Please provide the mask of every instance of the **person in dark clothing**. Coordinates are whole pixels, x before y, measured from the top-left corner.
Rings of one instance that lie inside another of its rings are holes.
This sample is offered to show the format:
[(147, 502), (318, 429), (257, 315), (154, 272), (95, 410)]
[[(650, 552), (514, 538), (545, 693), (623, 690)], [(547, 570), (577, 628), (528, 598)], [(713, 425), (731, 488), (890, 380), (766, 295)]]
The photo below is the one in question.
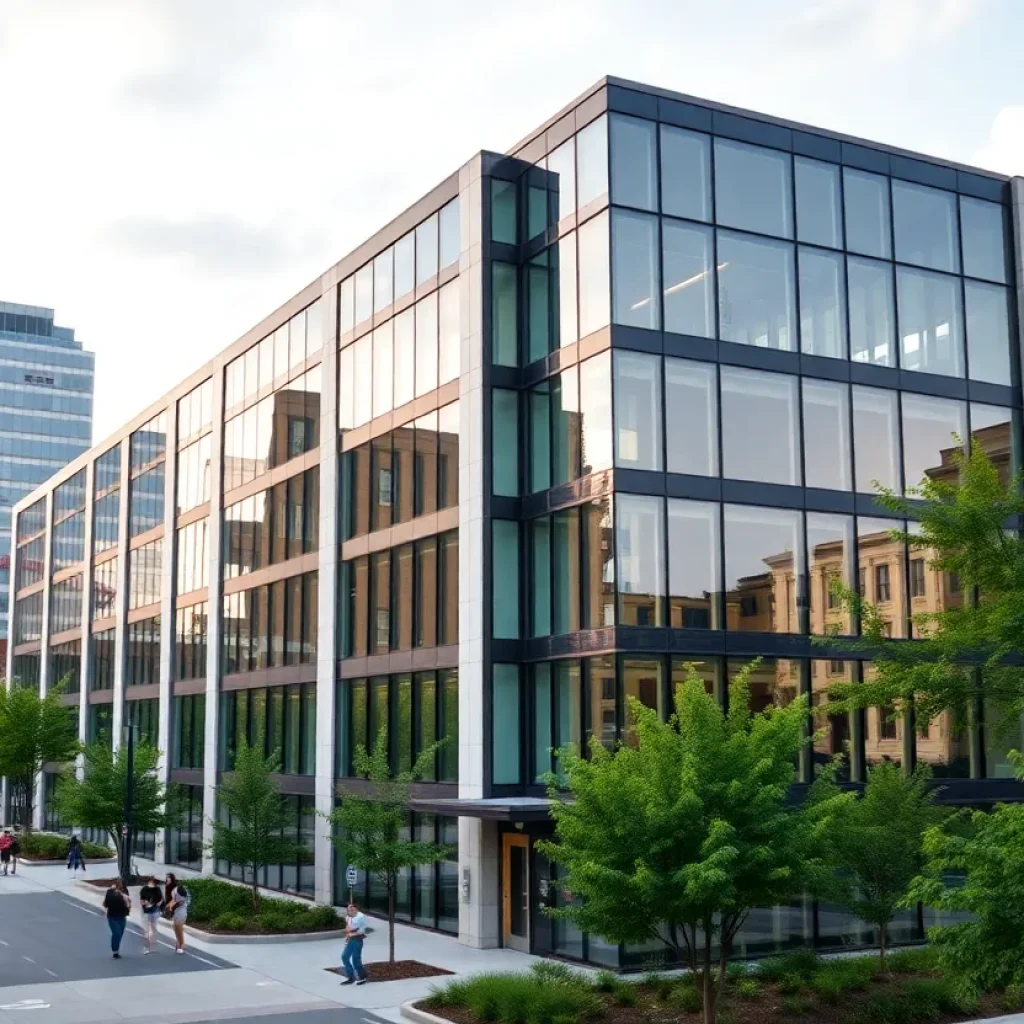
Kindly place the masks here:
[(120, 959), (119, 949), (124, 934), (131, 907), (131, 899), (122, 881), (118, 879), (106, 892), (103, 904), (111, 936), (111, 947), (113, 958)]
[(11, 856), (11, 846), (14, 840), (14, 837), (9, 829), (5, 829), (0, 836), (0, 863), (4, 875), (8, 874)]
[(72, 836), (69, 843), (67, 863), (68, 869), (73, 872), (73, 878), (77, 873), (80, 868), (84, 874), (86, 869), (82, 849), (82, 844), (77, 836)]
[(155, 877), (150, 877), (146, 885), (141, 888), (139, 896), (143, 917), (145, 946), (143, 955), (153, 953), (157, 934), (157, 927), (164, 901), (164, 896)]
[(20, 842), (18, 835), (14, 833), (9, 849), (11, 864), (11, 875), (16, 874), (17, 866), (21, 851)]

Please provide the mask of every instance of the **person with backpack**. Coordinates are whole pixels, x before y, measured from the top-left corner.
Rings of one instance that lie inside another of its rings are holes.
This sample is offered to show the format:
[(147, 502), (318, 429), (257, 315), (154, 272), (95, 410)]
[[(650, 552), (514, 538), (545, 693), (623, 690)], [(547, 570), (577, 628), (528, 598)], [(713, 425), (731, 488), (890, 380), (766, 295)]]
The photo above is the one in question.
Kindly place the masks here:
[(120, 959), (119, 949), (125, 930), (131, 907), (131, 899), (123, 882), (118, 878), (107, 891), (104, 898), (103, 904), (111, 937), (111, 951), (114, 959)]
[(176, 940), (176, 953), (181, 954), (185, 952), (184, 926), (187, 920), (188, 907), (191, 897), (187, 888), (171, 873), (166, 876), (164, 912), (171, 920)]
[(73, 871), (73, 879), (77, 874), (77, 872), (80, 868), (84, 874), (86, 870), (83, 854), (81, 842), (77, 836), (73, 835), (69, 842), (67, 862), (68, 870)]
[(0, 865), (2, 865), (2, 872), (5, 876), (8, 874), (11, 858), (11, 847), (14, 841), (10, 828), (5, 830), (0, 836)]
[(11, 875), (16, 874), (17, 865), (21, 852), (19, 836), (14, 833), (11, 843), (9, 847), (9, 851), (11, 863)]

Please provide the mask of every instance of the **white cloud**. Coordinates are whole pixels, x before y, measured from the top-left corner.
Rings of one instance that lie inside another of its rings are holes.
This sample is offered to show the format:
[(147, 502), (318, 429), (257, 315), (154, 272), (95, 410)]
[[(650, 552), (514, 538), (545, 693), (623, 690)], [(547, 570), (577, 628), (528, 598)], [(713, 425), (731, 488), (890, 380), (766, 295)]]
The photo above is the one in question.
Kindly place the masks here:
[(993, 121), (988, 141), (972, 157), (972, 163), (982, 167), (1009, 175), (1024, 175), (1024, 105), (1006, 106), (998, 112)]

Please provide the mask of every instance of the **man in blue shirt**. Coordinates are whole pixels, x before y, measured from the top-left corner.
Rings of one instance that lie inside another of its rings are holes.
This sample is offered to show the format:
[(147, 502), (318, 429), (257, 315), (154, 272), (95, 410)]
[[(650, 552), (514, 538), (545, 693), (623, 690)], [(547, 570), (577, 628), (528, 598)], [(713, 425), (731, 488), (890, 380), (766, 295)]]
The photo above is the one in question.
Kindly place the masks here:
[(354, 984), (361, 985), (367, 981), (367, 975), (362, 963), (362, 949), (367, 927), (365, 917), (354, 903), (350, 903), (347, 909), (346, 930), (346, 941), (342, 956), (342, 964), (347, 977), (341, 984), (346, 985)]

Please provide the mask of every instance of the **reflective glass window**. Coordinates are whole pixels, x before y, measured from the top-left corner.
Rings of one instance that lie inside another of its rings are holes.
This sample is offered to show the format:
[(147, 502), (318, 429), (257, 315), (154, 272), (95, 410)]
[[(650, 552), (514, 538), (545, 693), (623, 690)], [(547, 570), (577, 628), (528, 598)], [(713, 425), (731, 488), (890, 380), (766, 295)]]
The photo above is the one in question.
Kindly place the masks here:
[(461, 339), (459, 297), (459, 284), (456, 279), (443, 287), (438, 294), (438, 384), (444, 384), (459, 377), (460, 369), (460, 357)]
[(581, 435), (577, 368), (574, 366), (551, 379), (551, 403), (552, 425), (551, 452), (552, 486), (575, 480), (580, 475)]
[(1006, 219), (1002, 205), (960, 195), (961, 242), (963, 253), (963, 274), (1001, 283), (1007, 283), (1006, 232)]
[(713, 258), (712, 229), (665, 219), (662, 223), (662, 234), (664, 286), (664, 327), (666, 331), (703, 337), (714, 337)]
[(616, 496), (615, 517), (619, 621), (620, 625), (659, 626), (663, 625), (663, 600), (665, 593), (664, 568), (664, 499), (658, 497), (620, 494)]
[(353, 368), (354, 388), (353, 411), (353, 426), (359, 426), (369, 421), (372, 415), (372, 403), (373, 393), (371, 389), (373, 366), (373, 342), (372, 335), (366, 335), (354, 343), (354, 364)]
[(960, 280), (944, 275), (897, 266), (897, 296), (901, 345), (900, 364), (902, 369), (952, 376), (964, 376), (964, 343)]
[(531, 571), (530, 596), (530, 636), (546, 636), (551, 634), (551, 518), (546, 516), (530, 521), (529, 526)]
[(799, 582), (803, 574), (803, 543), (800, 513), (796, 511), (748, 506), (726, 505), (724, 511), (726, 619), (729, 630), (781, 633), (796, 633), (801, 631), (798, 612)]
[(374, 275), (373, 264), (369, 263), (355, 273), (355, 320), (358, 325), (371, 317), (373, 310), (373, 281)]
[(547, 156), (547, 171), (553, 176), (552, 189), (557, 192), (558, 219), (560, 220), (575, 213), (576, 207), (575, 158), (575, 139), (570, 139)]
[(389, 322), (373, 331), (373, 359), (372, 382), (373, 394), (372, 409), (374, 418), (390, 411), (393, 406), (393, 322)]
[[(551, 484), (551, 415), (550, 384), (545, 381), (531, 389), (528, 394), (529, 408), (530, 476), (530, 491), (534, 492), (547, 489)], [(503, 474), (503, 479), (508, 479), (509, 467)], [(497, 432), (498, 426), (495, 422), (495, 438), (501, 437)], [(497, 450), (495, 450), (495, 460), (499, 458)], [(506, 458), (503, 453), (500, 458)]]
[(847, 384), (804, 377), (802, 383), (805, 486), (809, 487), (842, 490), (852, 490), (852, 476), (850, 432), (849, 388)]
[(454, 507), (458, 505), (459, 463), (460, 417), (460, 404), (458, 400), (438, 409), (438, 478), (439, 508)]
[(410, 293), (415, 287), (415, 234), (411, 232), (397, 242), (394, 247), (394, 297), (398, 299)]
[[(492, 480), (493, 492), (498, 495), (517, 496), (519, 492), (518, 483), (518, 392), (495, 388), (492, 392), (493, 411), (492, 418)], [(544, 483), (536, 490), (548, 487)]]
[(608, 153), (607, 120), (603, 115), (577, 133), (576, 140), (577, 162), (577, 207), (582, 210), (587, 204), (606, 198), (608, 191)]
[(667, 468), (669, 472), (708, 476), (718, 476), (718, 426), (716, 372), (716, 366), (668, 357), (665, 360), (665, 399)]
[(584, 627), (591, 629), (614, 625), (615, 593), (615, 576), (613, 556), (612, 515), (610, 499), (605, 498), (587, 503), (583, 508), (584, 592)]
[(636, 746), (638, 742), (636, 731), (631, 719), (630, 701), (635, 700), (645, 707), (657, 711), (661, 719), (665, 719), (665, 693), (663, 681), (663, 661), (659, 658), (630, 658), (621, 658), (621, 667), (625, 721), (623, 725), (624, 740), (628, 744)]
[[(609, 232), (607, 213), (603, 213), (583, 224), (577, 233), (579, 250), (578, 259), (579, 337), (584, 337), (609, 324), (610, 310)], [(563, 334), (561, 344), (566, 344), (576, 338), (568, 338)]]
[(374, 271), (374, 312), (379, 312), (391, 305), (394, 297), (394, 282), (393, 278), (394, 266), (394, 252), (392, 247), (375, 257), (373, 265)]
[(956, 197), (954, 193), (926, 186), (892, 179), (893, 221), (896, 259), (941, 271), (956, 272), (960, 269)]
[(810, 630), (813, 635), (824, 635), (837, 629), (841, 635), (851, 635), (853, 623), (850, 610), (844, 606), (836, 587), (851, 587), (851, 568), (853, 552), (853, 517), (809, 512), (806, 521), (807, 539)]
[(518, 306), (517, 269), (515, 265), (495, 261), (491, 263), (492, 271), (492, 356), (494, 364), (508, 366), (518, 366)]
[[(579, 336), (577, 273), (577, 232), (562, 237), (552, 251), (557, 259), (557, 280), (552, 272), (552, 286), (555, 291), (554, 300), (556, 312), (553, 322), (557, 330), (559, 347), (574, 343)], [(588, 275), (594, 279), (587, 282), (587, 321), (602, 320), (601, 326), (607, 324), (609, 303), (607, 219), (602, 215), (587, 222), (584, 238), (588, 247), (586, 255)], [(597, 226), (603, 226), (603, 237), (596, 236)], [(596, 276), (603, 265), (603, 294), (601, 290), (602, 278)], [(597, 252), (592, 251), (596, 244)]]
[(970, 403), (970, 422), (971, 436), (982, 448), (997, 468), (1002, 482), (1008, 483), (1019, 462), (1017, 447), (1017, 436), (1019, 424), (1015, 423), (1015, 414), (1010, 408)]
[(519, 524), (514, 521), (495, 519), (492, 521), (493, 539), (492, 568), (492, 592), (493, 636), (499, 639), (517, 639), (519, 634)]
[(423, 515), (435, 512), (437, 508), (438, 481), (437, 482), (438, 422), (437, 411), (423, 415), (415, 421), (415, 469), (414, 496), (415, 516)]
[[(967, 435), (966, 408), (964, 403), (952, 400), (904, 392), (902, 396), (902, 439), (905, 484), (908, 489), (919, 486), (925, 478), (947, 479), (953, 473), (952, 458), (954, 451), (961, 446)], [(958, 444), (953, 435), (961, 439)]]
[(662, 358), (658, 356), (616, 349), (614, 356), (614, 390), (616, 439), (615, 450), (615, 465), (636, 469), (657, 470), (662, 469), (662, 450), (661, 408), (662, 402), (661, 373)]
[(965, 305), (967, 340), (968, 369), (971, 379), (1007, 385), (1011, 383), (1010, 297), (1009, 290), (999, 285), (984, 284), (968, 280), (965, 284)]
[(440, 269), (444, 269), (449, 266), (458, 262), (460, 251), (460, 199), (454, 198), (439, 211), (439, 253)]
[(415, 393), (417, 397), (428, 393), (437, 387), (438, 379), (438, 303), (437, 292), (416, 303), (415, 310), (415, 337), (416, 354)]
[(889, 183), (886, 177), (855, 169), (843, 167), (843, 178), (847, 249), (860, 254), (882, 258), (891, 259)]
[(657, 207), (657, 159), (656, 124), (652, 121), (615, 114), (609, 120), (611, 158), (611, 195), (613, 203), (654, 211)]
[(842, 248), (843, 239), (841, 203), (840, 168), (834, 164), (796, 156), (794, 160), (797, 214), (797, 236), (800, 241), (835, 248)]
[(541, 258), (533, 260), (526, 267), (524, 281), (526, 305), (527, 355), (526, 361), (531, 362), (547, 355), (551, 348), (551, 271), (548, 265), (547, 253)]
[(581, 586), (580, 545), (580, 519), (579, 510), (574, 508), (555, 513), (552, 519), (552, 548), (553, 580), (552, 601), (553, 611), (552, 632), (559, 635), (580, 629), (580, 600)]
[(855, 490), (868, 494), (876, 493), (876, 483), (883, 487), (898, 491), (900, 486), (900, 453), (897, 392), (854, 385), (852, 391), (854, 430), (854, 474)]
[(339, 285), (339, 333), (343, 336), (354, 329), (355, 323), (355, 302), (354, 277), (350, 276)]
[(580, 415), (582, 430), (583, 475), (611, 467), (612, 459), (611, 378), (609, 352), (605, 352), (580, 364)]
[(793, 235), (791, 172), (791, 154), (717, 137), (714, 141), (716, 219), (719, 224), (789, 238)]
[(655, 329), (659, 327), (659, 308), (658, 221), (656, 217), (615, 209), (612, 220), (613, 286), (613, 321), (620, 324)]
[(674, 499), (668, 499), (668, 564), (669, 626), (673, 628), (703, 629), (720, 628), (718, 601), (721, 590), (719, 506), (713, 503)]
[[(904, 568), (906, 549), (903, 543), (892, 538), (891, 531), (895, 529), (902, 530), (905, 524), (901, 521), (878, 518), (857, 517), (858, 578), (863, 597), (876, 607), (883, 620), (883, 633), (893, 637), (906, 637), (906, 574)], [(869, 730), (868, 744), (869, 752), (871, 735)]]
[(895, 320), (893, 270), (889, 263), (849, 256), (847, 260), (850, 336), (850, 356), (853, 361), (889, 366), (896, 366), (895, 343), (896, 325)]
[(718, 237), (718, 279), (720, 336), (722, 340), (784, 350), (796, 350), (795, 326), (796, 322), (793, 245), (719, 231)]
[(711, 220), (711, 146), (709, 136), (662, 123), (661, 128), (661, 189), (662, 213), (706, 222)]
[(796, 485), (800, 484), (800, 432), (796, 377), (724, 366), (720, 369), (722, 413), (723, 474), (726, 478)]
[(416, 247), (416, 284), (420, 285), (425, 283), (435, 276), (438, 270), (438, 215), (434, 214), (418, 226), (415, 231)]
[(841, 255), (801, 246), (798, 254), (801, 351), (808, 354), (842, 359), (846, 359), (846, 290), (843, 275), (843, 259)]
[(415, 310), (410, 308), (395, 317), (393, 322), (394, 366), (394, 407), (398, 408), (414, 399), (415, 343)]
[(514, 182), (491, 179), (491, 237), (494, 242), (515, 245), (517, 241), (517, 229), (516, 186)]
[(492, 783), (497, 784), (517, 784), (521, 781), (520, 696), (519, 665), (495, 664), (493, 668), (492, 703), (493, 754), (492, 767)]

